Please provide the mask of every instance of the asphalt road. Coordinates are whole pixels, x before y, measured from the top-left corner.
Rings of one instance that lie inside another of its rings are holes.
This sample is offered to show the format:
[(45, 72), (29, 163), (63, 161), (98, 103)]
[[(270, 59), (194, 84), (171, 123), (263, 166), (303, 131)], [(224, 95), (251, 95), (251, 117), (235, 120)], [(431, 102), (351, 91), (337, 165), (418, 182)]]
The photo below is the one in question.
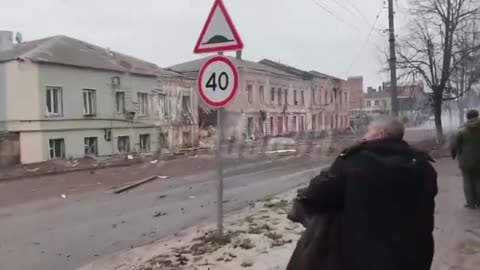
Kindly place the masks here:
[[(214, 171), (193, 176), (154, 181), (125, 193), (117, 195), (105, 190), (69, 196), (65, 199), (59, 198), (40, 200), (0, 208), (0, 264), (2, 269), (31, 270), (64, 270), (75, 269), (92, 261), (116, 252), (147, 244), (203, 221), (215, 218), (216, 208), (216, 185)], [(227, 172), (225, 180), (225, 213), (243, 208), (253, 201), (266, 198), (306, 183), (324, 165), (329, 163), (323, 160), (306, 157), (301, 159), (282, 160), (271, 163), (252, 165), (243, 170)]]

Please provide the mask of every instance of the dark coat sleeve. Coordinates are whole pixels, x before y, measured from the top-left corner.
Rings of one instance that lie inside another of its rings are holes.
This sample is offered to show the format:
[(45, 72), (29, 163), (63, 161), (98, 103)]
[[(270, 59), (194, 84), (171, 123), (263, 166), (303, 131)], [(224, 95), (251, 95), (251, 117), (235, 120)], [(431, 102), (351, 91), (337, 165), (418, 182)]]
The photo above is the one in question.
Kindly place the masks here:
[(344, 161), (342, 157), (338, 157), (327, 171), (322, 171), (319, 175), (312, 179), (306, 191), (304, 192), (303, 197), (311, 206), (316, 212), (329, 212), (343, 210), (344, 201), (345, 179), (343, 176), (343, 171)]

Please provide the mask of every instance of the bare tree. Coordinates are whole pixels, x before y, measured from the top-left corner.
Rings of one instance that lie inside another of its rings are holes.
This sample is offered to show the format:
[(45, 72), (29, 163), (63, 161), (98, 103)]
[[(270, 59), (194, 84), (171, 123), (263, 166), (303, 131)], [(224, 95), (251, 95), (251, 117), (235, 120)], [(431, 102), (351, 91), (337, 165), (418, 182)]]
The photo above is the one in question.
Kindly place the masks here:
[(442, 105), (445, 93), (449, 90), (449, 83), (452, 75), (459, 64), (463, 62), (463, 57), (464, 53), (461, 47), (456, 45), (456, 40), (458, 33), (461, 29), (464, 22), (471, 20), (474, 15), (478, 12), (478, 4), (477, 0), (416, 0), (411, 2), (412, 17), (409, 35), (402, 41), (398, 51), (399, 67), (408, 73), (418, 75), (424, 80), (426, 84), (432, 91), (431, 95), (436, 129), (437, 140), (443, 141), (442, 112)]

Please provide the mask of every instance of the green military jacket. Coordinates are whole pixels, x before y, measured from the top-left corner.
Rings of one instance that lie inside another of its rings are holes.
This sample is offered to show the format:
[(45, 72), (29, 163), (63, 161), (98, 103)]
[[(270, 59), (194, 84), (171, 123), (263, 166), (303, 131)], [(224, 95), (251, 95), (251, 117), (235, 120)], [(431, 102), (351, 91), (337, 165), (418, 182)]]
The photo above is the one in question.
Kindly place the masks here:
[(451, 154), (454, 159), (457, 158), (461, 169), (464, 170), (480, 170), (480, 119), (476, 118), (468, 121), (459, 131), (456, 135), (452, 140), (451, 145)]

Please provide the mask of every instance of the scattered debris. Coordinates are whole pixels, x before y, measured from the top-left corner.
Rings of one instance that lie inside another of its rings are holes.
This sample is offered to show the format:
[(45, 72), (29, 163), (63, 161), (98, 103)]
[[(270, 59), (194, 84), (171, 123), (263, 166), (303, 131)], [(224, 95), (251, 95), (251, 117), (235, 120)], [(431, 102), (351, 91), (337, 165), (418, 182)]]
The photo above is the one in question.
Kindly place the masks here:
[(197, 197), (195, 196), (190, 196), (189, 199), (195, 199)]
[(160, 199), (163, 199), (167, 197), (167, 195), (161, 195), (156, 198)]
[(31, 169), (26, 169), (26, 171), (31, 172), (35, 172), (39, 170), (38, 166), (37, 168)]
[(159, 211), (158, 212), (154, 212), (156, 213), (152, 216), (155, 218), (167, 215), (167, 213)]
[(169, 177), (167, 176), (158, 176), (158, 178), (163, 179), (169, 179)]
[(153, 160), (149, 162), (152, 164), (155, 164), (159, 161), (157, 160)]
[(64, 199), (68, 198), (67, 197), (67, 195), (65, 194), (61, 194), (61, 197)]
[(133, 155), (128, 155), (127, 158), (129, 160), (133, 160), (134, 159)]
[(156, 179), (160, 177), (158, 176), (152, 176), (135, 182), (119, 188), (113, 191), (114, 194), (119, 194), (131, 189), (139, 186), (146, 183)]

